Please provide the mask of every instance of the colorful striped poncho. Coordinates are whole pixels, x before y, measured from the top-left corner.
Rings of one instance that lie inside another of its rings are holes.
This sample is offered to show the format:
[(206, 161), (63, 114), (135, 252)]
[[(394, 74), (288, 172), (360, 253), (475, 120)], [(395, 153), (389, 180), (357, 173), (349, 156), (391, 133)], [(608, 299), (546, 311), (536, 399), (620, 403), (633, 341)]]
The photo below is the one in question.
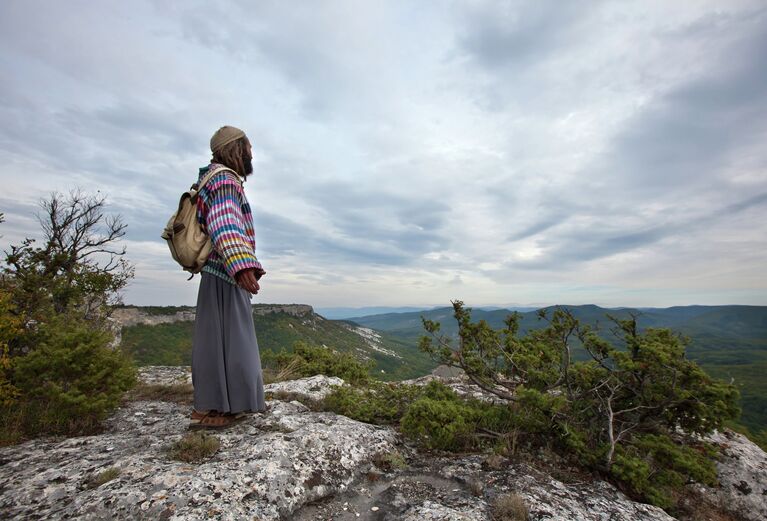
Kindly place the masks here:
[[(214, 175), (200, 191), (197, 201), (197, 219), (211, 238), (214, 249), (202, 270), (222, 278), (232, 284), (236, 284), (235, 274), (243, 269), (250, 268), (263, 269), (255, 254), (255, 234), (251, 209), (241, 184), (231, 172), (223, 171)], [(199, 183), (211, 167), (219, 165), (213, 163), (199, 170)]]

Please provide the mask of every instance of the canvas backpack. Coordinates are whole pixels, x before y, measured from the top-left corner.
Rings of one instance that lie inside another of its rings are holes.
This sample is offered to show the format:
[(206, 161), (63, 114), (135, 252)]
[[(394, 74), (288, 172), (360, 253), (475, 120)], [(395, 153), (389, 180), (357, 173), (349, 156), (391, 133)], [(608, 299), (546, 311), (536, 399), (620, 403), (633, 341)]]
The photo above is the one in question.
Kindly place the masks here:
[(197, 219), (197, 198), (199, 193), (213, 176), (222, 171), (228, 171), (234, 174), (238, 181), (243, 182), (234, 170), (221, 166), (211, 169), (198, 183), (193, 184), (190, 189), (181, 195), (177, 209), (170, 218), (161, 236), (167, 243), (172, 257), (181, 266), (184, 271), (191, 273), (189, 279), (201, 271), (213, 249), (212, 241)]

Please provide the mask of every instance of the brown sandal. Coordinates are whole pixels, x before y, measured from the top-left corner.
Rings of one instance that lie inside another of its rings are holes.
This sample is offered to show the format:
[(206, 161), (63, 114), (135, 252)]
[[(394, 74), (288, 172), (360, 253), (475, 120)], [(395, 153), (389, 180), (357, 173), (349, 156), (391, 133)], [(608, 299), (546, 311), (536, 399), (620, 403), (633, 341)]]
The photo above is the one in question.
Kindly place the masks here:
[(189, 430), (206, 429), (223, 429), (241, 421), (247, 416), (243, 413), (232, 414), (230, 413), (222, 413), (212, 410), (206, 413), (202, 413), (197, 411), (192, 411), (191, 420), (189, 426)]

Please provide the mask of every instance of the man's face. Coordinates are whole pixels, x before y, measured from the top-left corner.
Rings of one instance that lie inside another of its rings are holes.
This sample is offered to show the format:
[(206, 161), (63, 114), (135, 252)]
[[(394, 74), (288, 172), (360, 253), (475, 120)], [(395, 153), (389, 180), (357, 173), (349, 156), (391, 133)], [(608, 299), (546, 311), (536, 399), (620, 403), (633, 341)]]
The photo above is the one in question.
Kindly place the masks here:
[(245, 170), (245, 176), (251, 175), (253, 171), (252, 158), (252, 146), (248, 143), (246, 147), (245, 146), (245, 151), (243, 157), (243, 163)]

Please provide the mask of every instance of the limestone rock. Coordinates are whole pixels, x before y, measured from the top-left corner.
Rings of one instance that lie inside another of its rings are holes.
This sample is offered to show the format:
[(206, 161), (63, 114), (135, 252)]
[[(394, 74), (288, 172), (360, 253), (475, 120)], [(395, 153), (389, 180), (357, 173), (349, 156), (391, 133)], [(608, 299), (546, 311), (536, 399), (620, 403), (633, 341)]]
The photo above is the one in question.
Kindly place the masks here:
[(148, 367), (138, 367), (138, 374), (139, 380), (147, 384), (159, 385), (192, 384), (191, 366), (148, 366)]
[(750, 521), (762, 521), (767, 519), (767, 454), (757, 445), (744, 436), (729, 430), (708, 435), (705, 440), (719, 447), (721, 455), (717, 465), (720, 488), (700, 487), (701, 496), (715, 498), (713, 502), (726, 511), (742, 519)]
[[(283, 313), (298, 317), (302, 317), (314, 315), (314, 312), (312, 306), (303, 304), (253, 304), (253, 313), (257, 315), (265, 315), (275, 313)], [(323, 320), (319, 315), (315, 315), (316, 319)]]
[(675, 519), (658, 507), (632, 501), (610, 484), (600, 480), (581, 483), (563, 483), (549, 476), (541, 475), (526, 465), (516, 465), (507, 472), (509, 488), (525, 499), (532, 519), (545, 519), (549, 521), (570, 521), (576, 519), (584, 521), (599, 521), (608, 519), (612, 521), (671, 521)]
[[(460, 396), (466, 398), (472, 398), (492, 403), (502, 404), (506, 402), (501, 398), (485, 391), (472, 382), (465, 373), (461, 372), (451, 376), (441, 376), (435, 373), (412, 379), (402, 381), (403, 384), (418, 385), (425, 385), (434, 380), (438, 380), (455, 391)], [(499, 386), (499, 389), (508, 393), (508, 389), (504, 389)]]
[[(319, 375), (265, 386), (266, 392), (275, 396), (265, 414), (252, 414), (243, 422), (222, 432), (209, 431), (221, 441), (219, 451), (203, 463), (189, 464), (170, 459), (165, 448), (187, 433), (189, 406), (159, 401), (128, 402), (105, 422), (105, 433), (93, 436), (39, 439), (0, 449), (0, 519), (102, 519), (237, 520), (241, 519), (310, 521), (352, 517), (361, 521), (490, 520), (496, 500), (508, 493), (520, 495), (529, 509), (531, 521), (609, 520), (614, 521), (669, 521), (673, 519), (661, 509), (632, 501), (609, 483), (572, 470), (548, 473), (540, 469), (556, 469), (556, 462), (538, 466), (497, 457), (491, 466), (483, 454), (444, 454), (421, 451), (391, 428), (362, 423), (330, 412), (316, 412), (293, 398), (320, 400), (336, 385), (345, 385), (342, 379)], [(717, 507), (730, 507), (733, 519), (764, 520), (767, 460), (763, 451), (740, 435), (728, 431), (714, 435), (708, 440), (721, 446), (724, 455), (719, 465), (721, 489), (700, 488), (698, 497), (717, 497)], [(139, 376), (145, 384), (190, 384), (190, 367), (141, 367)], [(483, 393), (458, 374), (445, 381), (460, 394), (480, 397)], [(93, 478), (111, 467), (120, 473), (96, 487)], [(423, 385), (435, 375), (411, 381)]]
[(195, 321), (195, 313), (194, 308), (179, 311), (167, 314), (151, 314), (142, 309), (131, 307), (125, 307), (123, 308), (115, 308), (112, 312), (111, 320), (118, 324), (120, 328), (141, 324), (154, 325), (184, 321)]
[[(249, 519), (274, 520), (287, 515), (306, 502), (327, 496), (344, 489), (363, 465), (377, 454), (393, 451), (399, 440), (392, 429), (370, 425), (328, 412), (311, 412), (301, 403), (273, 400), (267, 414), (254, 414), (242, 423), (216, 434), (222, 446), (210, 460), (195, 465), (171, 460), (164, 449), (187, 432), (189, 408), (168, 402), (133, 402), (119, 409), (106, 423), (106, 432), (100, 435), (60, 439), (42, 439), (0, 449), (0, 516), (4, 519), (155, 519), (188, 520), (213, 518), (231, 520)], [(87, 488), (86, 483), (95, 475), (111, 467), (119, 468), (119, 476), (95, 488)]]
[(478, 508), (470, 506), (462, 508), (454, 508), (445, 506), (430, 500), (425, 500), (424, 502), (407, 510), (401, 519), (404, 521), (474, 521), (483, 521), (488, 519), (487, 514), (482, 510)]
[(343, 379), (336, 377), (329, 377), (325, 375), (315, 375), (313, 376), (304, 378), (297, 380), (292, 380), (272, 383), (264, 386), (265, 392), (268, 396), (271, 394), (288, 393), (298, 398), (302, 398), (314, 401), (320, 401), (327, 395), (333, 391), (333, 386), (340, 386), (345, 384)]

